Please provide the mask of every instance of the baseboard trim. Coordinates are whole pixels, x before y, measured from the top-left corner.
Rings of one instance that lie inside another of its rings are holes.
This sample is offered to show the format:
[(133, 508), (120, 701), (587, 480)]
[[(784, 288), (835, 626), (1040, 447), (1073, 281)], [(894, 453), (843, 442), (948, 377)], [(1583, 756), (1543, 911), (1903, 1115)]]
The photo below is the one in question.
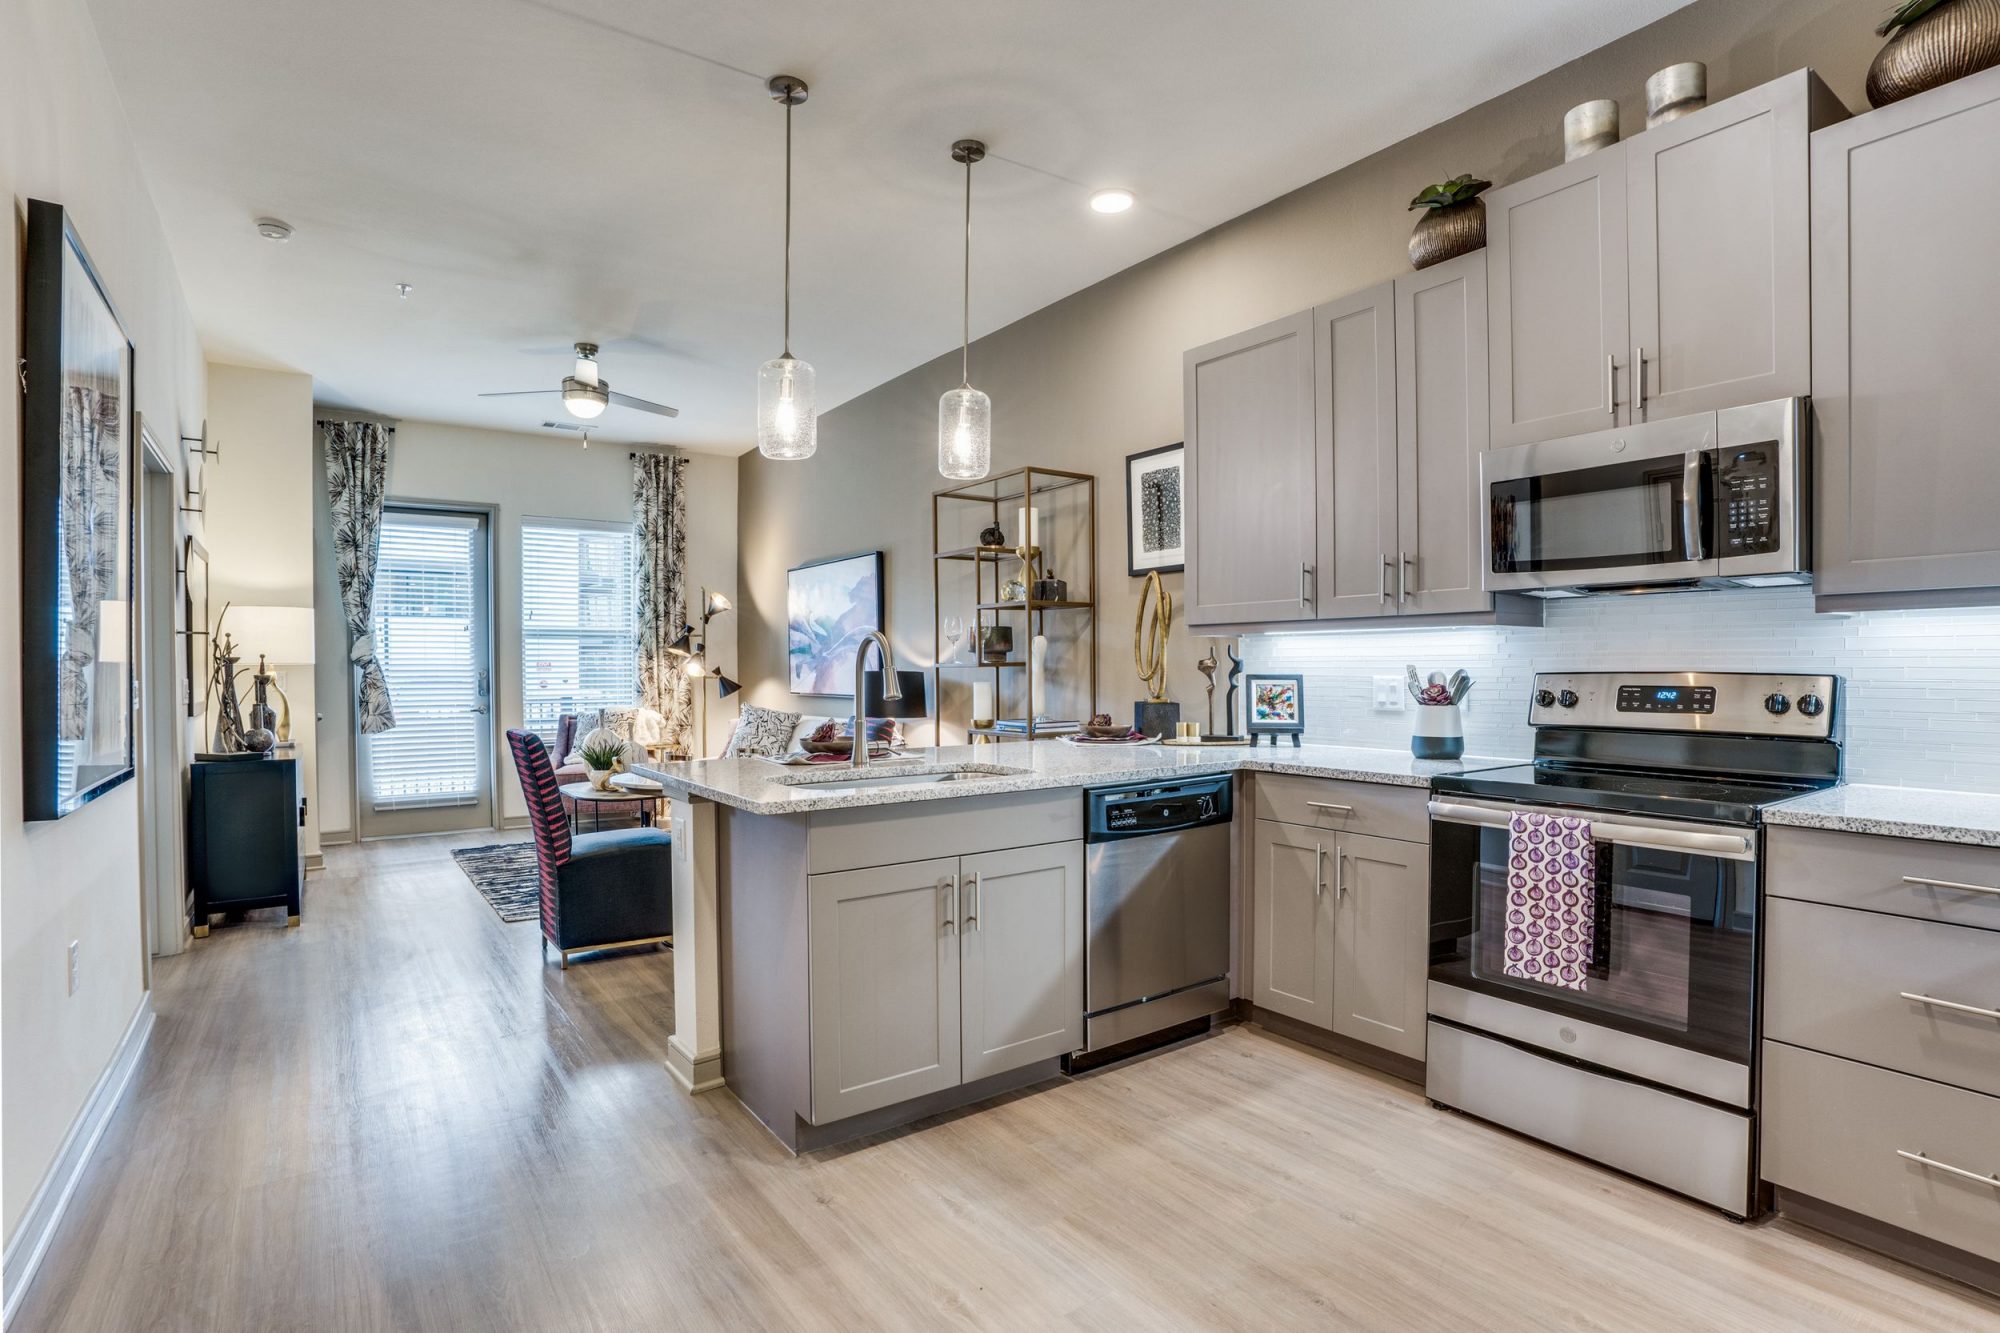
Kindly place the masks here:
[(1276, 1035), (1362, 1065), (1422, 1087), (1425, 1082), (1425, 1062), (1374, 1047), (1251, 1004), (1246, 1019)]
[(705, 1093), (725, 1086), (722, 1070), (722, 1055), (719, 1049), (704, 1055), (696, 1055), (681, 1045), (676, 1034), (668, 1037), (668, 1053), (665, 1065), (670, 1074), (686, 1093), (693, 1094)]
[(1780, 1216), (1839, 1239), (2000, 1297), (2000, 1262), (1934, 1241), (1911, 1231), (1819, 1199), (1780, 1187), (1776, 1191), (1776, 1207)]
[(150, 993), (145, 993), (112, 1058), (80, 1110), (54, 1160), (4, 1250), (4, 1310), (0, 1312), (0, 1327), (10, 1325), (62, 1220), (64, 1212), (108, 1124), (121, 1103), (152, 1031), (154, 1020)]
[(320, 844), (323, 850), (328, 847), (352, 845), (356, 840), (352, 830), (328, 830), (322, 829), (320, 835)]

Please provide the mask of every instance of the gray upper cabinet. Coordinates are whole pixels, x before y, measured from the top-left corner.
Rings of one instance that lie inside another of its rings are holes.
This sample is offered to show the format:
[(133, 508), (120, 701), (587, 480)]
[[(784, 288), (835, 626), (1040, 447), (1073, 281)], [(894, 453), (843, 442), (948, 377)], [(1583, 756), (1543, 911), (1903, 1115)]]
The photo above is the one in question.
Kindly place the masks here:
[(1256, 1006), (1326, 1030), (1333, 1026), (1334, 921), (1327, 904), (1328, 862), (1338, 835), (1270, 820), (1257, 820), (1254, 834), (1252, 999)]
[(1314, 309), (1318, 484), (1318, 551), (1311, 596), (1317, 619), (1393, 614), (1393, 561), (1398, 542), (1397, 397), (1396, 298), (1394, 284), (1386, 283)]
[(1084, 911), (1082, 843), (1066, 842), (961, 857), (962, 937), (963, 1079), (968, 1082), (1081, 1049), (1084, 1037)]
[(1297, 620), (1311, 617), (1310, 586), (1316, 543), (1313, 383), (1314, 333), (1311, 313), (1301, 313), (1184, 354), (1184, 426), (1187, 450), (1186, 481), (1191, 522), (1187, 574), (1187, 623), (1195, 624)]
[(1589, 155), (1487, 194), (1491, 383), (1491, 447), (1498, 448), (1579, 434), (1621, 424), (1626, 396), (1624, 368), (1630, 351), (1627, 283), (1626, 190), (1624, 144)]
[(1815, 585), (1820, 595), (1901, 594), (2000, 588), (2000, 523), (1995, 520), (1995, 498), (2000, 496), (2000, 449), (1994, 448), (2000, 413), (2000, 375), (1994, 374), (1994, 349), (2000, 345), (2000, 265), (1993, 260), (1991, 235), (2000, 200), (2000, 69), (1993, 68), (1821, 131), (1812, 142), (1813, 388), (1821, 448)]
[(1394, 576), (1400, 611), (1413, 615), (1489, 611), (1493, 598), (1483, 590), (1478, 456), (1488, 447), (1488, 381), (1487, 255), (1481, 250), (1399, 278), (1395, 281), (1397, 534)]
[(1335, 851), (1335, 906), (1332, 1029), (1339, 1034), (1420, 1061), (1425, 1053), (1429, 904), (1429, 846), (1357, 834), (1343, 834)]
[(821, 1125), (957, 1085), (961, 1081), (960, 963), (956, 857), (809, 876), (810, 924), (808, 929), (812, 1122)]
[(1810, 129), (1845, 115), (1816, 74), (1801, 70), (1629, 139), (1625, 144), (1628, 195), (1631, 361), (1641, 369), (1630, 385), (1634, 402), (1630, 420), (1676, 416), (1808, 393), (1811, 380), (1808, 151)]

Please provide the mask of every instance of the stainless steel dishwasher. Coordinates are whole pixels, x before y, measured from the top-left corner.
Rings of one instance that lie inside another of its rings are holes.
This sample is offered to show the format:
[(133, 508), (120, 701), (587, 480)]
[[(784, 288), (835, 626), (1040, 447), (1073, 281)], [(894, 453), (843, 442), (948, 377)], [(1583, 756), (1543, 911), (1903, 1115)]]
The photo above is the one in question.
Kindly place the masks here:
[(1094, 1052), (1224, 1011), (1229, 1007), (1231, 778), (1224, 776), (1146, 782), (1086, 791), (1086, 1052)]

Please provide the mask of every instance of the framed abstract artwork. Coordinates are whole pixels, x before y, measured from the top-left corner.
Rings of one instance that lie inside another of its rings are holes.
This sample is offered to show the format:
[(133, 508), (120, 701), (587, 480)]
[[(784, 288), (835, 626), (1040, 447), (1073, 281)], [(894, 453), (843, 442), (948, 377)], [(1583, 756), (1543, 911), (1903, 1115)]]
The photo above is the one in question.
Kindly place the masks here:
[(869, 631), (884, 627), (883, 555), (880, 550), (805, 564), (788, 570), (787, 600), (788, 680), (793, 694), (852, 697), (854, 656), (859, 642)]
[(1253, 737), (1272, 736), (1289, 735), (1296, 742), (1304, 730), (1303, 678), (1298, 675), (1245, 674), (1244, 683), (1246, 698), (1245, 731)]
[(30, 199), (23, 303), (24, 405), (21, 518), (24, 813), (29, 820), (58, 820), (134, 776), (135, 639), (133, 610), (136, 512), (133, 478), (133, 347), (66, 209), (52, 203)]
[(1139, 577), (1150, 572), (1178, 572), (1185, 568), (1185, 516), (1184, 512), (1185, 450), (1184, 442), (1127, 456), (1128, 562), (1130, 576)]

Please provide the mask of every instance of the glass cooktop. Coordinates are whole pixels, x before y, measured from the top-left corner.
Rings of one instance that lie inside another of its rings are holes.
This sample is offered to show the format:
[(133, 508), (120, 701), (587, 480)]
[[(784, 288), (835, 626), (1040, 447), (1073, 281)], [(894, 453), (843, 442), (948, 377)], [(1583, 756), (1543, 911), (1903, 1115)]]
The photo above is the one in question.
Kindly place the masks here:
[(1547, 805), (1752, 826), (1760, 822), (1760, 808), (1830, 785), (1819, 781), (1783, 781), (1626, 770), (1546, 763), (1433, 776), (1431, 790), (1521, 805)]

